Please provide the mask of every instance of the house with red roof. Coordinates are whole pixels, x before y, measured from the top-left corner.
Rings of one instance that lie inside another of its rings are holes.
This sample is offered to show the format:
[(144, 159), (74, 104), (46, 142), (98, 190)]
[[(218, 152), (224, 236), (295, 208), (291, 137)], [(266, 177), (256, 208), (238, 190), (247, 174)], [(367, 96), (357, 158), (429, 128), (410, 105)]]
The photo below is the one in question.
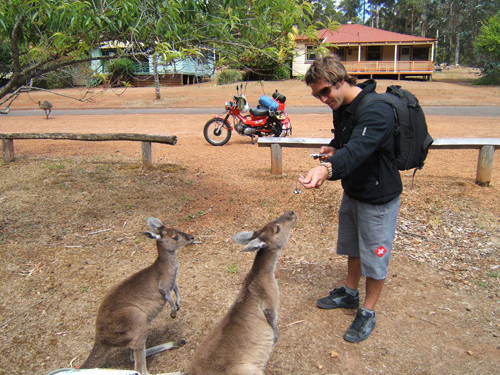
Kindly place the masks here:
[[(317, 35), (322, 43), (329, 43), (336, 46), (328, 49), (333, 53), (339, 55), (349, 73), (358, 78), (392, 78), (403, 79), (407, 77), (422, 77), (427, 80), (432, 80), (434, 54), (436, 39), (409, 35), (392, 32), (357, 24), (346, 24), (340, 26), (336, 31), (332, 32), (327, 29), (319, 30)], [(314, 51), (315, 47), (314, 42), (305, 37), (299, 36), (295, 38), (295, 55), (292, 65), (292, 75), (295, 77), (304, 75), (316, 56)]]

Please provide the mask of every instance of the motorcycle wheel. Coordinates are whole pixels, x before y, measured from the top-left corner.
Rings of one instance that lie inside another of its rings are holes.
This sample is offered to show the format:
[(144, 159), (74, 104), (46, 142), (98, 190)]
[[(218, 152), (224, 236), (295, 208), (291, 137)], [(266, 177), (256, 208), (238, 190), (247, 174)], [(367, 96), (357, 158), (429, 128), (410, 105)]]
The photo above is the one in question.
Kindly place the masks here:
[(204, 136), (207, 142), (215, 146), (221, 146), (225, 144), (229, 141), (231, 137), (232, 131), (229, 124), (220, 118), (213, 118), (206, 123), (204, 127)]
[(270, 130), (270, 133), (267, 134), (270, 136), (279, 137), (283, 133), (282, 129), (282, 125), (281, 121), (276, 118), (269, 118), (266, 124), (266, 128)]

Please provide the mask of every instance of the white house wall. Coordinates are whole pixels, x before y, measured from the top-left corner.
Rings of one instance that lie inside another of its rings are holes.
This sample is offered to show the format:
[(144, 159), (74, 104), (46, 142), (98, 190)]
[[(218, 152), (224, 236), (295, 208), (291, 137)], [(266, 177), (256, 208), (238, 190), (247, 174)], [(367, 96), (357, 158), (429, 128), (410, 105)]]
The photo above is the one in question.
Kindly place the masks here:
[[(103, 73), (103, 68), (102, 61), (100, 60), (91, 60), (91, 68), (94, 72), (99, 73)], [(94, 57), (102, 57), (102, 51), (99, 49), (93, 49), (95, 50), (91, 50), (91, 56)]]
[[(158, 65), (158, 74), (175, 74), (193, 75), (206, 77), (210, 77), (215, 73), (213, 60), (203, 64), (202, 64), (193, 59), (187, 58), (187, 59), (166, 65), (159, 62)], [(91, 60), (91, 69), (97, 73), (103, 73), (103, 60)], [(91, 57), (102, 57), (103, 55), (101, 49), (95, 49), (91, 51)], [(152, 56), (149, 56), (148, 62), (149, 66), (149, 72), (154, 73), (153, 60)]]
[[(180, 74), (202, 76), (209, 77), (213, 75), (214, 71), (214, 67), (213, 63), (203, 64), (197, 62), (197, 61), (190, 58), (186, 58), (186, 59), (179, 61), (174, 62), (167, 65), (160, 62), (158, 65), (158, 74)], [(151, 56), (149, 59), (150, 72), (153, 72), (153, 60)]]
[(305, 75), (311, 63), (306, 63), (306, 45), (303, 43), (297, 43), (294, 49), (294, 57), (292, 65), (293, 69), (292, 70), (292, 76), (294, 77), (301, 76)]

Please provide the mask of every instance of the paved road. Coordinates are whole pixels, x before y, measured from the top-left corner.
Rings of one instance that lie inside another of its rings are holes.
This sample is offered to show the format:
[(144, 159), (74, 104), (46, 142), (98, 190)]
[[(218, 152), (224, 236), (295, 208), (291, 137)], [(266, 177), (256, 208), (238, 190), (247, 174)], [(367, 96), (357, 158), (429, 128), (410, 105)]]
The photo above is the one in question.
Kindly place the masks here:
[[(116, 115), (139, 114), (218, 114), (223, 112), (222, 108), (139, 108), (137, 109), (99, 109), (77, 110), (53, 110), (50, 116), (65, 115)], [(423, 108), (426, 115), (466, 116), (500, 117), (500, 107), (490, 106), (424, 106)], [(330, 113), (331, 111), (327, 106), (320, 107), (288, 107), (286, 110), (288, 114), (317, 114)], [(7, 116), (39, 116), (44, 112), (38, 109), (36, 110), (12, 110)]]

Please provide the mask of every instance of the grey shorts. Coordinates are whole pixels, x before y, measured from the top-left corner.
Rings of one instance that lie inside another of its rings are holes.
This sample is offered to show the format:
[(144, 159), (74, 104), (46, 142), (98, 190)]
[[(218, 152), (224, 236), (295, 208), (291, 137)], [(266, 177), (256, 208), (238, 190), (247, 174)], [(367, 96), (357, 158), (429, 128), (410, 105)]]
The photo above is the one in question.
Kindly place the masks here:
[(339, 211), (339, 219), (337, 249), (337, 254), (342, 255), (347, 255), (353, 257), (360, 257), (361, 261), (361, 272), (362, 276), (369, 277), (377, 280), (381, 280), (385, 278), (387, 274), (391, 251), (395, 233), (400, 200), (399, 196), (386, 204), (380, 205), (374, 205), (358, 201), (350, 198), (344, 193)]

